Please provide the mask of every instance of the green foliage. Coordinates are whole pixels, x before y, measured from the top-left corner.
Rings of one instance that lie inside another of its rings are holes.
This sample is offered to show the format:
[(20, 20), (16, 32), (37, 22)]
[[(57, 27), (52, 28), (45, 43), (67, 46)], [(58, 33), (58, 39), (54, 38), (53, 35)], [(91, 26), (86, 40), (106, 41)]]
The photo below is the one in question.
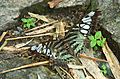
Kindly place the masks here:
[(101, 69), (102, 72), (105, 76), (107, 73), (107, 68), (105, 64), (102, 64)]
[(35, 25), (36, 19), (34, 18), (23, 18), (20, 20), (24, 23), (23, 27), (26, 28), (31, 28), (35, 27)]
[(99, 32), (96, 32), (94, 36), (93, 35), (89, 36), (88, 37), (90, 41), (90, 46), (93, 47), (98, 46), (102, 47), (106, 40), (106, 38), (102, 38), (102, 34), (101, 31), (97, 31)]

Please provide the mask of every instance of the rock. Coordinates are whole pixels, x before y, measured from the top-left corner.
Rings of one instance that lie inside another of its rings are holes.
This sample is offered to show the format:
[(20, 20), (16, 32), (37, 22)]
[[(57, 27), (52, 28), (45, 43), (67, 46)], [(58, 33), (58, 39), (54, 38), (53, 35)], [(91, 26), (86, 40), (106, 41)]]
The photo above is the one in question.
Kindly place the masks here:
[(81, 5), (85, 4), (85, 2), (89, 3), (89, 0), (63, 0), (62, 3), (61, 1), (57, 7), (60, 7), (58, 8), (63, 7), (67, 7), (72, 6)]
[[(38, 67), (34, 67), (22, 69), (7, 73), (3, 74), (0, 74), (0, 79), (62, 79), (57, 75), (59, 74), (56, 74), (48, 69), (47, 67), (41, 66), (36, 66)], [(2, 59), (0, 62), (0, 72), (4, 70), (5, 70), (21, 66), (27, 64), (34, 63), (29, 59), (30, 60), (18, 57), (11, 57), (11, 55), (8, 59), (4, 60)], [(38, 78), (39, 75), (40, 78)]]
[(101, 20), (103, 28), (105, 29), (112, 34), (112, 38), (117, 42), (119, 43), (119, 47), (120, 45), (120, 14), (119, 16), (120, 12), (120, 6), (116, 4), (116, 5), (110, 1), (109, 4), (107, 1), (106, 5), (106, 7), (105, 5), (102, 9), (101, 7), (102, 15)]
[(2, 30), (6, 30), (9, 26), (8, 25), (10, 24), (6, 25), (7, 23), (11, 23), (15, 21), (12, 19), (16, 17), (19, 16), (20, 13), (19, 10), (24, 8), (25, 7), (29, 6), (36, 3), (43, 1), (41, 0), (0, 0), (0, 32)]
[(120, 52), (119, 54), (120, 50), (120, 0), (97, 0), (98, 2), (98, 10), (100, 10), (102, 15), (101, 15), (100, 19), (100, 23), (103, 28), (110, 33), (112, 34), (110, 35), (106, 34), (108, 33), (103, 33), (105, 37), (106, 37), (110, 40), (108, 42), (109, 46), (112, 50), (120, 62)]

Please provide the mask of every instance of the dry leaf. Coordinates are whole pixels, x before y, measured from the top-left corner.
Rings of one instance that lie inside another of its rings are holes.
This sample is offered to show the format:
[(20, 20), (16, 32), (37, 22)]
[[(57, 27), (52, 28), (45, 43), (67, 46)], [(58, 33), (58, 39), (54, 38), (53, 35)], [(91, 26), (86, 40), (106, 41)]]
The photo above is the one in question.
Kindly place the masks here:
[(49, 20), (45, 17), (47, 16), (36, 14), (28, 12), (28, 14), (32, 17), (37, 18), (39, 20), (43, 20), (45, 22), (49, 22)]
[(53, 8), (59, 4), (62, 0), (53, 0), (50, 2), (48, 2), (49, 7), (52, 8)]
[(60, 28), (59, 32), (60, 34), (59, 35), (63, 37), (65, 36), (65, 26), (63, 22), (60, 22)]
[(108, 46), (107, 43), (105, 43), (102, 48), (103, 51), (108, 62), (110, 66), (110, 68), (115, 78), (116, 79), (120, 79), (120, 67), (119, 62), (111, 50)]
[(73, 69), (69, 69), (69, 71), (74, 79), (86, 79), (84, 74), (82, 70)]
[[(85, 66), (87, 71), (92, 75), (94, 79), (107, 79), (102, 73), (95, 62), (92, 60), (87, 59), (83, 58), (80, 58), (81, 63), (82, 61), (83, 66)], [(88, 56), (92, 56), (93, 53), (90, 53), (93, 51), (89, 52), (86, 52), (87, 57)]]

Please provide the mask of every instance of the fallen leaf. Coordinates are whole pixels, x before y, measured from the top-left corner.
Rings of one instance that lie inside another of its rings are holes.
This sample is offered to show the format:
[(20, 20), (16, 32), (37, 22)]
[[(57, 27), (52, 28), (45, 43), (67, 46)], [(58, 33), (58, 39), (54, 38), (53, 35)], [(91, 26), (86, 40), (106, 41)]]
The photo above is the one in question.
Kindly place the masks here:
[(48, 2), (48, 4), (50, 8), (54, 8), (56, 6), (62, 1), (64, 0), (53, 0), (50, 2)]
[(102, 48), (103, 52), (104, 53), (107, 60), (110, 66), (110, 68), (115, 78), (116, 79), (120, 79), (120, 67), (119, 62), (114, 54), (108, 46), (107, 43), (105, 43)]

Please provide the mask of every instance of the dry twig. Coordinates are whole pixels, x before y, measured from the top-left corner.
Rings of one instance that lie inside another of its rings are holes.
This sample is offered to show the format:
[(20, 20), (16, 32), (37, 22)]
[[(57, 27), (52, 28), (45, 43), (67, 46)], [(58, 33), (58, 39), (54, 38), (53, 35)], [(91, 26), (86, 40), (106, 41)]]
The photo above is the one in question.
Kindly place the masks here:
[(16, 50), (17, 53), (23, 51), (27, 50), (31, 47), (23, 47), (18, 49), (12, 46), (6, 46), (2, 48), (2, 50), (7, 51), (9, 51), (9, 53), (14, 53)]
[[(39, 62), (26, 65), (21, 66), (16, 68), (11, 69), (0, 72), (0, 74), (1, 74), (13, 71), (22, 69), (36, 66), (43, 65), (51, 63), (51, 61), (42, 61), (44, 62)], [(69, 68), (80, 69), (86, 68), (84, 66), (80, 66), (72, 65), (67, 64)], [(6, 49), (8, 48), (3, 48)], [(53, 64), (54, 64), (54, 63), (53, 62)]]
[(8, 41), (13, 40), (23, 39), (30, 38), (32, 38), (44, 36), (51, 36), (55, 34), (53, 33), (45, 33), (47, 34), (43, 34), (30, 36), (19, 37), (13, 38), (9, 38), (5, 39)]
[(42, 65), (48, 64), (50, 62), (48, 61), (42, 61), (44, 62), (39, 62), (26, 65), (21, 66), (16, 68), (11, 69), (0, 72), (0, 74), (1, 74), (13, 71), (26, 68), (31, 67)]
[(0, 37), (0, 43), (2, 41), (5, 36), (8, 32), (3, 32), (1, 36)]
[(60, 68), (61, 70), (67, 74), (70, 78), (71, 79), (73, 79), (73, 77), (65, 70), (61, 67)]
[(80, 57), (88, 59), (95, 61), (105, 62), (109, 62), (107, 61), (102, 59), (90, 57), (82, 54), (79, 54)]
[(30, 32), (25, 34), (26, 35), (32, 35), (44, 33), (53, 29), (54, 28), (55, 28), (54, 24), (53, 26), (51, 26), (41, 29)]

